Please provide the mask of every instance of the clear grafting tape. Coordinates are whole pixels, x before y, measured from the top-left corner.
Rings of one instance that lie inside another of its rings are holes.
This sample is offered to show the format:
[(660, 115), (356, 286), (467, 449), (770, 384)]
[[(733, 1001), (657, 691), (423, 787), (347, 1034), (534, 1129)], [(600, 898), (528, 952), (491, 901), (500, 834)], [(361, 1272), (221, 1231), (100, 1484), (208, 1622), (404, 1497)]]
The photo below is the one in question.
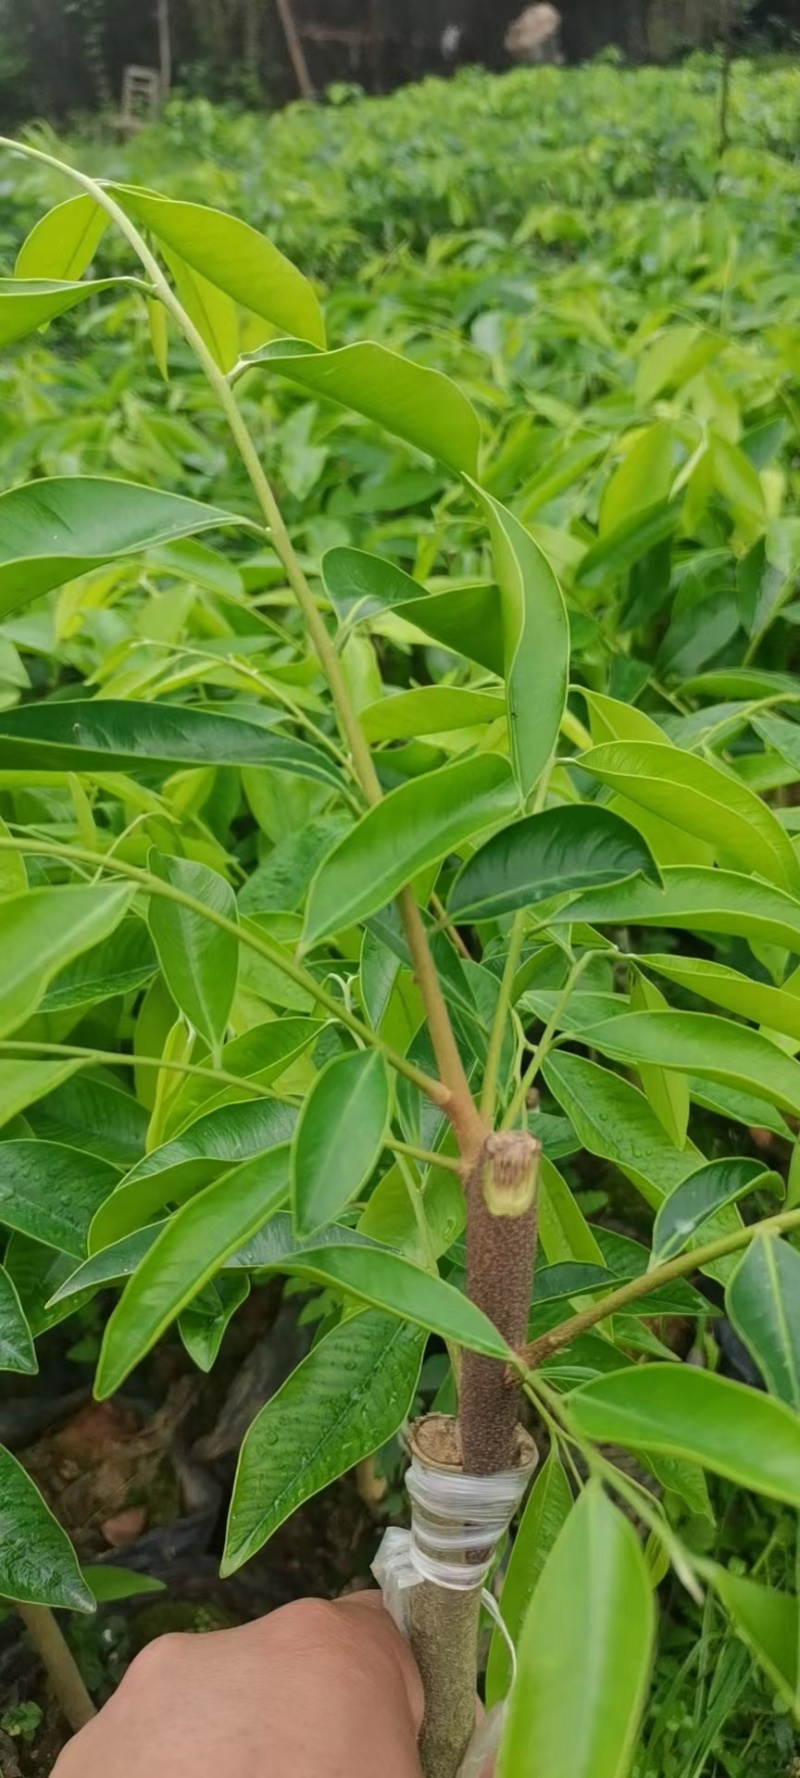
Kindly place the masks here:
[[(409, 1633), (409, 1591), (424, 1581), (451, 1591), (481, 1591), (482, 1602), (507, 1644), (513, 1681), (516, 1675), (516, 1653), (494, 1596), (485, 1586), (498, 1546), (522, 1500), (538, 1458), (534, 1447), (516, 1470), (484, 1477), (467, 1476), (457, 1471), (427, 1465), (415, 1452), (405, 1479), (412, 1509), (410, 1530), (391, 1528), (386, 1532), (372, 1567), (388, 1610), (404, 1635)], [(479, 1730), (462, 1769), (462, 1778), (477, 1775), (496, 1747), (502, 1725), (502, 1712), (493, 1712)]]

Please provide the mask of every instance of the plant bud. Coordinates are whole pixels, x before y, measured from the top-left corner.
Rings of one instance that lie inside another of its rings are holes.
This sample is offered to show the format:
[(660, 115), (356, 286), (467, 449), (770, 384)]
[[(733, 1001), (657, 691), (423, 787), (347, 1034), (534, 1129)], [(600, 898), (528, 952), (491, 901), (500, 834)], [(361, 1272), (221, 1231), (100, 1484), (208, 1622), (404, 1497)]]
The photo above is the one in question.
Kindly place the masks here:
[(537, 1194), (541, 1145), (532, 1135), (523, 1131), (500, 1131), (491, 1133), (484, 1142), (481, 1172), (481, 1191), (486, 1206), (493, 1216), (517, 1218), (529, 1211), (535, 1200)]

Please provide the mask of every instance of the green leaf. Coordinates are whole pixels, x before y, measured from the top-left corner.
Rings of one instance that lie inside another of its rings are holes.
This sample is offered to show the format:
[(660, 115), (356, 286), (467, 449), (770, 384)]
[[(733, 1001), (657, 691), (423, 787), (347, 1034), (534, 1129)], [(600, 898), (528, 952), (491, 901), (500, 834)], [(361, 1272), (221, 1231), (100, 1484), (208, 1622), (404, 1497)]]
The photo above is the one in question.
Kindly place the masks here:
[(800, 1253), (775, 1235), (760, 1234), (751, 1242), (726, 1290), (726, 1308), (729, 1318), (763, 1375), (770, 1392), (800, 1412)]
[(91, 886), (72, 886), (29, 890), (26, 894), (0, 901), (0, 1032), (3, 1036), (22, 1024), (36, 1011), (52, 978), (72, 959), (111, 933), (123, 918), (133, 893), (128, 883)]
[(279, 1261), (282, 1267), (340, 1290), (376, 1308), (380, 1308), (486, 1356), (509, 1360), (509, 1347), (485, 1314), (454, 1286), (396, 1254), (363, 1241), (357, 1245), (340, 1230), (338, 1241), (322, 1243), (319, 1233), (306, 1243), (296, 1242), (295, 1248)]
[(166, 1591), (165, 1583), (148, 1575), (104, 1563), (82, 1567), (82, 1577), (96, 1604), (110, 1603), (129, 1598)]
[(485, 755), (461, 761), (425, 775), (423, 795), (414, 779), (389, 793), (378, 805), (367, 812), (324, 859), (309, 891), (304, 940), (307, 947), (382, 908), (417, 872), (434, 863), (483, 828), (497, 823), (516, 809), (517, 795), (507, 762), (496, 755)]
[(561, 1049), (550, 1053), (542, 1070), (548, 1087), (571, 1121), (580, 1142), (591, 1153), (616, 1164), (632, 1181), (654, 1208), (702, 1163), (702, 1156), (691, 1145), (683, 1151), (673, 1145), (643, 1094), (634, 1085), (593, 1062)]
[(118, 1177), (114, 1168), (104, 1161), (77, 1149), (41, 1140), (22, 1140), (0, 1143), (0, 1222), (38, 1241), (81, 1259), (86, 1255), (88, 1228), (98, 1207), (113, 1190)]
[[(672, 1073), (641, 1061), (637, 1069), (645, 1095), (670, 1139), (681, 1150), (686, 1143), (690, 1108), (689, 1084), (683, 1073)], [(630, 998), (631, 1011), (668, 1009), (668, 1004), (658, 988), (636, 970), (631, 983)]]
[(694, 1172), (663, 1201), (657, 1214), (652, 1241), (653, 1261), (661, 1263), (679, 1254), (723, 1207), (758, 1189), (783, 1191), (781, 1176), (766, 1169), (761, 1161), (740, 1157), (714, 1160)]
[(182, 306), (200, 334), (220, 369), (228, 373), (237, 362), (239, 351), (239, 318), (236, 306), (231, 297), (205, 278), (176, 253), (164, 250), (164, 258)]
[(20, 1113), (67, 1081), (82, 1066), (79, 1059), (45, 1062), (25, 1060), (15, 1061), (0, 1060), (0, 1127), (4, 1126)]
[(269, 240), (240, 219), (207, 206), (175, 201), (136, 187), (121, 185), (108, 188), (133, 220), (144, 227), (219, 290), (224, 291), (238, 303), (279, 328), (324, 347), (325, 341), (324, 323), (316, 295), (306, 278)]
[[(148, 916), (150, 929), (169, 991), (191, 1026), (204, 1037), (215, 1054), (224, 1037), (236, 989), (239, 961), (239, 943), (234, 934), (221, 929), (199, 912), (157, 895), (151, 895)], [(151, 873), (235, 924), (238, 917), (233, 890), (225, 879), (200, 862), (151, 852), (148, 862)]]
[(800, 954), (800, 902), (794, 897), (746, 875), (716, 869), (672, 867), (663, 869), (663, 891), (639, 878), (610, 888), (581, 894), (565, 908), (554, 910), (550, 924), (579, 921), (598, 924), (659, 926), (741, 936), (752, 942), (776, 944)]
[(570, 1399), (570, 1414), (579, 1430), (594, 1441), (615, 1443), (692, 1460), (746, 1488), (795, 1506), (800, 1505), (800, 1418), (784, 1404), (743, 1385), (695, 1367), (672, 1364), (637, 1366), (601, 1378), (577, 1390)]
[(709, 959), (669, 954), (663, 955), (647, 953), (645, 966), (698, 996), (741, 1016), (796, 1039), (800, 1044), (800, 996), (784, 989), (772, 987)]
[(356, 342), (329, 352), (314, 351), (297, 339), (274, 341), (240, 360), (240, 368), (260, 367), (272, 370), (311, 391), (355, 411), (458, 472), (476, 475), (481, 437), (479, 417), (467, 398), (447, 376), (403, 357), (383, 346), (372, 342)]
[(168, 1127), (170, 1131), (179, 1130), (205, 1110), (243, 1100), (251, 1087), (255, 1090), (269, 1086), (280, 1078), (320, 1034), (320, 1023), (314, 1019), (299, 1017), (282, 1017), (259, 1023), (224, 1045), (220, 1057), (221, 1065), (228, 1073), (241, 1076), (241, 1087), (228, 1086), (216, 1091), (209, 1081), (190, 1077), (178, 1092), (172, 1105)]
[(79, 303), (109, 290), (125, 290), (131, 286), (128, 278), (107, 278), (98, 280), (70, 281), (35, 279), (23, 280), (16, 278), (0, 278), (0, 347), (8, 345), (36, 331), (53, 319), (69, 311)]
[(473, 661), (499, 677), (504, 677), (506, 655), (500, 590), (494, 583), (484, 583), (446, 590), (416, 598), (396, 607), (396, 615), (411, 624), (455, 654)]
[(45, 1503), (36, 1486), (10, 1452), (0, 1446), (0, 1595), (6, 1599), (79, 1611), (93, 1611), (94, 1600), (84, 1581), (71, 1543)]
[(288, 1190), (289, 1152), (282, 1146), (230, 1170), (183, 1205), (163, 1228), (129, 1283), (107, 1323), (95, 1381), (95, 1397), (102, 1400), (113, 1394), (177, 1316), (233, 1254), (285, 1200)]
[(454, 917), (474, 919), (494, 918), (571, 890), (588, 888), (641, 874), (660, 884), (660, 873), (644, 841), (633, 828), (605, 808), (594, 805), (567, 805), (531, 815), (493, 835), (464, 866), (449, 897), (449, 908)]
[(118, 1282), (131, 1276), (168, 1224), (164, 1221), (137, 1230), (108, 1247), (94, 1254), (75, 1270), (56, 1278), (54, 1268), (50, 1265), (48, 1275), (50, 1287), (46, 1305), (48, 1309), (69, 1303), (66, 1313), (71, 1313), (74, 1307), (79, 1306), (75, 1299), (88, 1298), (104, 1285)]
[(356, 622), (419, 597), (424, 592), (419, 583), (393, 562), (365, 551), (345, 546), (335, 546), (325, 552), (321, 560), (320, 568), (324, 587), (340, 621)]
[(98, 245), (109, 223), (109, 217), (89, 194), (80, 194), (56, 206), (40, 218), (22, 245), (15, 266), (15, 277), (19, 279), (45, 279), (74, 280), (81, 279), (94, 257)]
[(672, 478), (673, 434), (670, 424), (658, 422), (635, 435), (620, 463), (604, 488), (599, 514), (599, 534), (604, 537), (621, 525), (657, 502), (668, 499)]
[(147, 1154), (124, 1178), (96, 1212), (89, 1234), (89, 1253), (96, 1253), (149, 1221), (166, 1203), (181, 1203), (220, 1176), (221, 1172), (291, 1140), (297, 1115), (293, 1107), (272, 1099), (264, 1098), (221, 1105), (200, 1117), (180, 1134)]
[(28, 1375), (37, 1374), (38, 1366), (32, 1338), (14, 1283), (6, 1270), (0, 1266), (0, 1370)]
[(258, 1415), (245, 1436), (235, 1480), (221, 1571), (226, 1577), (248, 1560), (302, 1503), (388, 1441), (413, 1407), (424, 1342), (419, 1332), (383, 1314), (370, 1312), (350, 1317), (323, 1338)]
[[(33, 481), (0, 494), (0, 617), (50, 590), (113, 560), (139, 555), (154, 546), (221, 526), (241, 526), (246, 522), (230, 512), (170, 493), (113, 478), (67, 476)], [(84, 293), (92, 287), (84, 284), (72, 288)]]
[(385, 697), (360, 711), (359, 720), (366, 739), (371, 743), (414, 738), (489, 723), (505, 716), (505, 702), (502, 697), (485, 692), (446, 686), (428, 686)]
[(678, 527), (681, 515), (681, 506), (679, 502), (660, 501), (632, 515), (619, 524), (607, 535), (591, 546), (578, 564), (576, 578), (577, 584), (591, 587), (600, 586), (612, 579), (627, 575), (631, 568), (660, 544), (667, 542)]
[(498, 1778), (624, 1778), (630, 1769), (648, 1683), (655, 1633), (655, 1615), (652, 1586), (636, 1531), (595, 1482), (590, 1482), (569, 1515), (545, 1565), (526, 1619), (519, 1647), (519, 1675), (512, 1694), (498, 1762)]
[(594, 1235), (568, 1185), (546, 1156), (542, 1156), (540, 1164), (539, 1187), (539, 1238), (548, 1261), (554, 1265), (575, 1261), (595, 1267), (604, 1265), (603, 1254)]
[(235, 716), (212, 714), (209, 710), (176, 705), (87, 699), (73, 702), (33, 703), (0, 713), (0, 768), (74, 772), (157, 771), (163, 775), (180, 766), (261, 766), (341, 788), (341, 778), (324, 752), (295, 739), (274, 736), (257, 724)]
[(779, 754), (800, 777), (800, 731), (796, 724), (777, 716), (760, 715), (751, 718), (751, 725), (767, 746)]
[[(518, 1643), (524, 1621), (547, 1558), (573, 1506), (573, 1497), (565, 1471), (553, 1447), (535, 1482), (515, 1536), (503, 1583), (500, 1604), (501, 1615), (514, 1644)], [(506, 1642), (499, 1629), (495, 1626), (491, 1639), (486, 1672), (486, 1705), (488, 1710), (508, 1693), (511, 1676), (510, 1658)]]
[[(0, 851), (0, 897), (4, 898), (27, 893), (29, 885), (23, 852), (10, 849)], [(5, 821), (0, 816), (0, 839), (7, 841), (11, 839), (10, 831)]]
[(110, 935), (61, 969), (51, 981), (40, 1004), (40, 1011), (61, 1011), (93, 1006), (108, 998), (129, 993), (146, 985), (157, 972), (158, 963), (145, 922), (135, 914), (121, 922)]
[(675, 747), (648, 742), (611, 742), (580, 755), (580, 767), (642, 807), (698, 838), (713, 843), (721, 863), (747, 871), (755, 871), (786, 891), (800, 890), (800, 866), (790, 840), (767, 805), (735, 777), (697, 755), (685, 753)]
[(587, 1039), (604, 1054), (637, 1067), (644, 1061), (666, 1068), (697, 1072), (700, 1077), (755, 1090), (780, 1109), (800, 1116), (800, 1065), (758, 1032), (711, 1014), (664, 1011), (629, 1013), (590, 1027)]
[(797, 1596), (778, 1592), (756, 1581), (713, 1564), (708, 1571), (711, 1583), (730, 1615), (737, 1631), (765, 1671), (772, 1685), (796, 1718), (800, 1717), (800, 1612)]
[(495, 499), (472, 483), (473, 491), (487, 516), (492, 542), (496, 575), (501, 593), (507, 706), (512, 760), (521, 792), (527, 794), (535, 785), (554, 752), (566, 703), (569, 674), (569, 624), (561, 590), (546, 558), (519, 520)]
[(250, 1281), (246, 1274), (222, 1275), (205, 1288), (181, 1314), (178, 1325), (184, 1347), (194, 1363), (202, 1372), (207, 1373), (212, 1369), (217, 1357), (226, 1331), (233, 1316), (249, 1295)]
[(309, 1236), (329, 1222), (355, 1197), (372, 1173), (381, 1152), (389, 1114), (389, 1089), (382, 1053), (373, 1049), (334, 1057), (318, 1075), (302, 1109), (293, 1140), (292, 1155), (292, 1207), (298, 1235)]

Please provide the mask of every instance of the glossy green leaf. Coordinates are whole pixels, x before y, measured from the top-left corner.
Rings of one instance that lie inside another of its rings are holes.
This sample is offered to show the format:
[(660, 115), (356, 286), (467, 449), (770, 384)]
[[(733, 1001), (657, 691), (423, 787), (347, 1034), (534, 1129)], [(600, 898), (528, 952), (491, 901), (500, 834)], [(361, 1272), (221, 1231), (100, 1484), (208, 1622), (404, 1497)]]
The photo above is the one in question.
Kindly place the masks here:
[(550, 924), (579, 921), (597, 924), (658, 926), (737, 935), (758, 943), (775, 944), (800, 954), (800, 902), (792, 896), (744, 874), (712, 869), (675, 867), (663, 869), (663, 890), (639, 879), (577, 896), (566, 908), (554, 910)]
[(800, 866), (790, 841), (771, 810), (737, 778), (695, 754), (687, 754), (672, 746), (646, 742), (613, 742), (580, 755), (581, 768), (651, 812), (715, 847), (721, 863), (746, 871), (755, 871), (783, 890), (800, 891)]
[(787, 1403), (800, 1413), (800, 1252), (775, 1235), (760, 1234), (751, 1242), (726, 1290), (726, 1308), (729, 1318), (763, 1375), (771, 1393)]
[(62, 1011), (90, 1007), (108, 998), (129, 993), (145, 986), (157, 972), (158, 963), (146, 924), (141, 918), (132, 915), (117, 926), (107, 939), (92, 943), (92, 947), (57, 972), (51, 981), (40, 1004), (40, 1011)]
[(130, 1281), (107, 1323), (95, 1381), (95, 1393), (99, 1400), (112, 1395), (167, 1328), (227, 1260), (286, 1199), (289, 1181), (289, 1150), (283, 1146), (234, 1168), (188, 1201), (163, 1228)]
[(580, 1142), (590, 1152), (614, 1163), (629, 1177), (654, 1208), (702, 1163), (702, 1156), (691, 1145), (680, 1151), (671, 1141), (644, 1096), (634, 1085), (591, 1061), (564, 1050), (551, 1051), (543, 1070), (547, 1086), (569, 1117)]
[(446, 686), (430, 686), (399, 693), (369, 705), (360, 712), (360, 723), (367, 741), (375, 743), (412, 738), (489, 723), (505, 716), (505, 702), (502, 697), (485, 692)]
[(129, 883), (35, 889), (0, 902), (0, 1032), (4, 1035), (18, 1027), (36, 1011), (52, 978), (72, 959), (111, 933), (122, 919), (133, 895)]
[(130, 216), (218, 289), (226, 292), (234, 300), (279, 328), (324, 347), (325, 339), (324, 321), (313, 288), (297, 268), (266, 238), (242, 220), (209, 207), (174, 200), (128, 185), (109, 188)]
[(72, 281), (38, 279), (0, 278), (0, 347), (8, 345), (36, 331), (55, 318), (67, 312), (83, 301), (111, 290), (124, 290), (130, 285), (127, 278), (107, 278), (98, 280)]
[[(524, 1621), (547, 1558), (573, 1506), (573, 1496), (566, 1473), (555, 1450), (551, 1449), (533, 1487), (515, 1536), (503, 1583), (500, 1604), (501, 1615), (514, 1644), (518, 1643)], [(492, 1634), (485, 1679), (487, 1709), (505, 1697), (509, 1689), (511, 1674), (509, 1650), (499, 1628), (495, 1627)]]
[(500, 589), (493, 582), (450, 589), (412, 599), (396, 609), (396, 615), (411, 624), (458, 656), (463, 656), (500, 677), (504, 677), (506, 656)]
[[(667, 1071), (642, 1061), (637, 1068), (642, 1087), (649, 1102), (670, 1139), (681, 1150), (686, 1143), (690, 1106), (690, 1097), (687, 1079), (683, 1073)], [(630, 1007), (632, 1011), (665, 1009), (669, 1005), (658, 988), (639, 972), (634, 972), (630, 989)]]
[(355, 1197), (372, 1173), (381, 1152), (389, 1114), (389, 1087), (382, 1055), (378, 1050), (365, 1050), (334, 1057), (319, 1074), (302, 1108), (292, 1146), (292, 1207), (298, 1234), (308, 1236), (329, 1222)]
[(47, 1298), (48, 1309), (68, 1303), (67, 1314), (78, 1305), (77, 1299), (88, 1298), (104, 1285), (118, 1282), (131, 1276), (167, 1225), (164, 1220), (137, 1230), (94, 1254), (79, 1267), (64, 1274), (62, 1267), (57, 1278), (54, 1267), (50, 1267), (50, 1291)]
[(509, 1360), (509, 1347), (485, 1314), (454, 1286), (391, 1251), (363, 1242), (357, 1245), (340, 1231), (339, 1240), (322, 1245), (319, 1233), (282, 1260), (286, 1268), (329, 1285), (376, 1308), (380, 1308), (486, 1356)]
[(88, 268), (109, 222), (108, 216), (89, 194), (80, 194), (54, 207), (39, 219), (20, 248), (15, 267), (15, 277), (19, 279), (49, 279), (72, 280), (80, 279)]
[(636, 1530), (594, 1482), (589, 1483), (569, 1515), (545, 1565), (524, 1624), (518, 1652), (519, 1676), (512, 1694), (498, 1762), (498, 1778), (624, 1778), (630, 1770), (649, 1677), (655, 1633), (655, 1613), (652, 1586)]
[(752, 726), (768, 748), (772, 749), (782, 757), (794, 771), (800, 775), (800, 729), (797, 724), (774, 715), (758, 715), (751, 719)]
[(82, 1567), (82, 1577), (96, 1604), (103, 1604), (165, 1591), (166, 1587), (164, 1582), (146, 1574), (103, 1562)]
[(80, 1567), (69, 1539), (50, 1511), (34, 1483), (10, 1452), (0, 1447), (0, 1595), (5, 1599), (71, 1610), (94, 1611), (94, 1599), (82, 1577)]
[(89, 1251), (94, 1254), (147, 1223), (168, 1203), (181, 1203), (231, 1167), (290, 1140), (296, 1120), (295, 1108), (272, 1099), (261, 1098), (220, 1105), (199, 1118), (180, 1134), (146, 1155), (124, 1178), (96, 1212), (89, 1234)]
[(420, 597), (424, 590), (416, 580), (393, 562), (366, 551), (345, 546), (335, 546), (323, 554), (320, 566), (324, 587), (340, 620), (353, 623)]
[(233, 716), (212, 714), (207, 708), (99, 699), (31, 704), (0, 712), (0, 768), (54, 771), (118, 771), (170, 773), (178, 766), (261, 766), (341, 788), (341, 779), (325, 753), (301, 741), (273, 735), (255, 723)]
[(646, 844), (631, 826), (603, 807), (592, 805), (567, 805), (531, 815), (493, 835), (471, 858), (460, 873), (449, 898), (449, 909), (455, 918), (494, 918), (569, 890), (589, 888), (641, 874), (660, 884), (660, 875)]
[(243, 1273), (220, 1276), (203, 1290), (183, 1312), (178, 1323), (180, 1335), (185, 1348), (194, 1363), (202, 1372), (207, 1373), (213, 1368), (230, 1321), (249, 1295), (250, 1287), (249, 1277)]
[(128, 1168), (138, 1160), (145, 1149), (149, 1120), (145, 1108), (132, 1093), (112, 1084), (96, 1070), (84, 1069), (78, 1063), (65, 1066), (79, 1070), (60, 1083), (56, 1081), (43, 1099), (37, 1101), (28, 1112), (28, 1120), (37, 1136), (83, 1150), (122, 1169)]
[[(210, 922), (201, 912), (155, 894), (150, 896), (149, 925), (169, 991), (191, 1026), (205, 1038), (214, 1053), (218, 1051), (224, 1037), (236, 988), (239, 963), (239, 944), (235, 935)], [(237, 916), (234, 892), (225, 879), (200, 862), (152, 852), (148, 862), (152, 874), (235, 924)]]
[(710, 1582), (732, 1618), (735, 1628), (764, 1670), (777, 1693), (796, 1718), (800, 1718), (800, 1609), (797, 1596), (776, 1591), (752, 1579), (715, 1564), (709, 1568)]
[(45, 1141), (22, 1139), (0, 1143), (0, 1222), (36, 1240), (82, 1259), (86, 1255), (88, 1228), (98, 1207), (113, 1190), (118, 1176), (114, 1168), (104, 1161), (74, 1148)]
[(699, 1168), (673, 1190), (660, 1206), (654, 1227), (652, 1244), (653, 1260), (661, 1263), (679, 1254), (721, 1209), (756, 1190), (783, 1191), (780, 1176), (766, 1169), (762, 1162), (744, 1157), (734, 1157), (713, 1161)]
[(232, 298), (200, 274), (179, 255), (162, 247), (165, 262), (181, 304), (206, 344), (219, 368), (228, 373), (237, 361), (239, 353), (239, 318), (236, 306)]
[(784, 1404), (743, 1385), (688, 1365), (654, 1364), (614, 1373), (582, 1387), (570, 1399), (570, 1412), (579, 1430), (591, 1439), (686, 1458), (743, 1486), (796, 1506), (800, 1504), (800, 1417)]
[[(47, 591), (110, 561), (139, 555), (157, 545), (222, 526), (241, 525), (245, 522), (228, 511), (174, 494), (116, 479), (88, 476), (66, 476), (34, 481), (0, 494), (0, 617), (31, 601)], [(84, 284), (71, 287), (83, 293), (92, 288)]]
[(477, 413), (456, 384), (439, 371), (424, 367), (374, 342), (356, 342), (328, 352), (315, 351), (298, 339), (274, 341), (240, 361), (242, 369), (258, 366), (285, 377), (313, 393), (350, 408), (456, 471), (476, 475), (481, 435)]
[(741, 1016), (797, 1039), (800, 1044), (800, 996), (784, 989), (772, 987), (712, 960), (687, 956), (652, 954), (648, 952), (644, 965), (698, 996)]
[(380, 804), (368, 811), (326, 857), (311, 885), (306, 916), (305, 941), (307, 946), (379, 910), (419, 871), (437, 861), (485, 827), (498, 823), (517, 808), (517, 794), (507, 762), (494, 754), (461, 761), (426, 775), (423, 797), (415, 780), (389, 793)]
[(230, 1509), (222, 1573), (228, 1576), (256, 1553), (278, 1527), (302, 1503), (388, 1441), (400, 1427), (413, 1405), (424, 1344), (423, 1335), (393, 1318), (373, 1311), (351, 1317), (327, 1334), (256, 1417), (242, 1445)]
[(712, 1014), (665, 1011), (628, 1013), (590, 1027), (591, 1044), (607, 1056), (637, 1066), (646, 1061), (665, 1068), (691, 1071), (722, 1083), (756, 1090), (780, 1109), (800, 1116), (800, 1065), (760, 1033)]
[(560, 587), (546, 558), (519, 520), (495, 499), (473, 484), (473, 489), (487, 517), (501, 597), (508, 720), (513, 765), (522, 793), (527, 794), (537, 782), (556, 746), (566, 703), (569, 674), (569, 623)]
[(32, 1338), (14, 1282), (4, 1268), (0, 1266), (0, 1370), (28, 1375), (36, 1374), (38, 1366)]
[(81, 1066), (80, 1060), (39, 1061), (2, 1059), (0, 1063), (0, 1128), (36, 1102), (52, 1092), (69, 1079)]
[(216, 1091), (212, 1083), (205, 1079), (189, 1078), (176, 1094), (168, 1123), (168, 1134), (180, 1131), (203, 1112), (222, 1104), (232, 1104), (246, 1099), (251, 1088), (255, 1092), (276, 1082), (319, 1036), (321, 1028), (317, 1020), (301, 1017), (281, 1017), (257, 1024), (223, 1046), (220, 1059), (224, 1071), (241, 1077), (241, 1087), (227, 1086)]
[(565, 1180), (546, 1156), (542, 1156), (540, 1164), (539, 1185), (539, 1239), (547, 1260), (553, 1265), (576, 1261), (589, 1266), (603, 1266), (603, 1255), (595, 1236)]

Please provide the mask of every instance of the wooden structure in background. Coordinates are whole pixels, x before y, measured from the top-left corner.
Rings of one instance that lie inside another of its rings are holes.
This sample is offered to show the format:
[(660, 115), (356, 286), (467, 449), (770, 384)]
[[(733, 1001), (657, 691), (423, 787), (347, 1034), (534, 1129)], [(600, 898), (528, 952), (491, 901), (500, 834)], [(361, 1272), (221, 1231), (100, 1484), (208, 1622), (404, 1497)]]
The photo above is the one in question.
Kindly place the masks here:
[(352, 55), (365, 56), (370, 65), (372, 91), (379, 92), (382, 85), (382, 51), (384, 39), (380, 13), (380, 0), (366, 0), (367, 13), (363, 23), (343, 25), (314, 20), (298, 23), (294, 14), (292, 0), (276, 0), (290, 57), (300, 92), (304, 98), (314, 98), (315, 90), (304, 48), (305, 43), (327, 46), (341, 46), (349, 50)]
[(120, 131), (125, 134), (132, 133), (157, 116), (161, 106), (162, 92), (161, 75), (157, 69), (135, 64), (130, 64), (124, 67), (120, 113), (117, 121)]

